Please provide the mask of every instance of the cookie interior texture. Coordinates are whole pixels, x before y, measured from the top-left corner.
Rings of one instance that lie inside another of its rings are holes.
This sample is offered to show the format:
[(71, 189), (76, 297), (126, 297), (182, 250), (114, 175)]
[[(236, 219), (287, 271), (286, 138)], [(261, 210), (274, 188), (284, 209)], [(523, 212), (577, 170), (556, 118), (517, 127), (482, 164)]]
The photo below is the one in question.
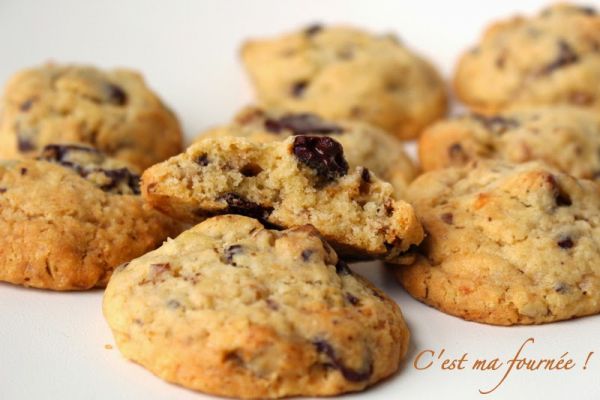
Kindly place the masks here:
[[(136, 182), (131, 187), (128, 172), (91, 167), (91, 159), (85, 167), (75, 163), (76, 153), (86, 154), (93, 157), (103, 157), (86, 147), (71, 147), (69, 162), (65, 156), (62, 162), (72, 164), (68, 165), (41, 160), (0, 161), (0, 236), (4, 239), (0, 249), (0, 280), (29, 287), (57, 290), (79, 290), (105, 286), (114, 268), (120, 264), (156, 248), (166, 237), (179, 233), (181, 225), (144, 204), (141, 197), (130, 194), (140, 185)], [(107, 167), (112, 161), (104, 160), (101, 164)], [(113, 162), (121, 167), (121, 162)], [(119, 171), (116, 175), (110, 171)]]
[(402, 142), (382, 130), (364, 122), (344, 120), (330, 121), (311, 113), (293, 113), (276, 110), (266, 110), (256, 107), (247, 107), (239, 113), (231, 124), (211, 129), (197, 137), (196, 141), (208, 138), (216, 138), (226, 136), (243, 137), (260, 142), (281, 141), (291, 136), (302, 135), (324, 135), (332, 137), (344, 147), (344, 155), (350, 167), (364, 166), (382, 179), (391, 183), (397, 198), (404, 198), (407, 185), (417, 176), (417, 168), (406, 153)]
[(446, 114), (447, 100), (445, 86), (439, 74), (431, 64), (407, 48), (391, 35), (374, 35), (355, 28), (340, 26), (319, 26), (274, 38), (251, 40), (245, 43), (241, 51), (242, 59), (255, 88), (259, 101), (268, 108), (279, 108), (299, 112), (311, 112), (335, 119), (355, 119), (369, 122), (402, 139), (415, 138), (427, 124)]
[(454, 78), (454, 85), (457, 95), (470, 108), (482, 113), (496, 113), (511, 107), (528, 105), (567, 104), (598, 109), (600, 102), (600, 55), (599, 51), (600, 17), (593, 8), (564, 4), (556, 4), (540, 12), (537, 16), (527, 17), (519, 16), (497, 22), (487, 28), (478, 44), (463, 55), (458, 64)]
[(427, 128), (419, 140), (419, 156), (422, 168), (426, 171), (451, 166), (464, 165), (475, 159), (495, 159), (515, 163), (521, 163), (533, 160), (541, 160), (578, 178), (595, 179), (600, 178), (600, 118), (593, 112), (579, 108), (566, 106), (528, 108), (492, 116), (473, 114), (441, 121)]
[(316, 136), (295, 136), (280, 142), (257, 143), (244, 138), (228, 137), (202, 140), (192, 146), (184, 153), (146, 170), (142, 178), (142, 193), (151, 205), (168, 214), (186, 221), (198, 221), (212, 215), (232, 213), (250, 216), (280, 227), (290, 227), (307, 224), (315, 226), (338, 251), (354, 258), (382, 257), (392, 262), (404, 262), (402, 253), (422, 240), (423, 232), (412, 207), (406, 202), (394, 199), (392, 185), (380, 180), (367, 169), (360, 167), (351, 170), (344, 157), (341, 145), (330, 137)]
[(104, 313), (120, 350), (126, 357), (142, 365), (163, 379), (212, 394), (244, 398), (273, 398), (291, 396), (331, 395), (362, 389), (394, 373), (407, 350), (409, 334), (398, 306), (382, 292), (351, 271), (311, 226), (305, 226), (283, 231), (266, 230), (257, 220), (241, 216), (227, 215), (209, 219), (169, 241), (160, 248), (137, 259), (115, 271), (104, 295)]
[(399, 280), (414, 297), (445, 312), (469, 320), (500, 325), (545, 323), (598, 313), (600, 309), (600, 213), (600, 188), (596, 182), (577, 179), (537, 162), (514, 165), (497, 162), (478, 162), (471, 165), (430, 172), (419, 177), (409, 188), (409, 194), (428, 234), (419, 251), (416, 263), (410, 267), (396, 269)]
[(106, 71), (86, 66), (48, 64), (40, 67), (24, 70), (14, 75), (7, 83), (2, 101), (3, 114), (0, 124), (0, 157), (7, 158), (36, 157), (46, 144), (66, 142), (81, 142), (95, 147), (111, 156), (125, 161), (142, 169), (176, 154), (182, 150), (182, 132), (176, 117), (146, 85), (141, 75), (133, 71), (122, 69)]

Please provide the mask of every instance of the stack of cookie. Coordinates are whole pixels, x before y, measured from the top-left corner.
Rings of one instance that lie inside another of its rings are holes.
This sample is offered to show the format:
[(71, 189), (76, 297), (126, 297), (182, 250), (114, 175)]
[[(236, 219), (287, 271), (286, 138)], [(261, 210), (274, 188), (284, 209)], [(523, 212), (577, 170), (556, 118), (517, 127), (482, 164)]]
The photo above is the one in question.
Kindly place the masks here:
[[(474, 113), (439, 121), (447, 112), (446, 86), (433, 66), (390, 35), (374, 35), (352, 28), (314, 25), (283, 37), (246, 42), (241, 56), (257, 92), (257, 105), (245, 108), (228, 124), (201, 134), (184, 152), (178, 120), (135, 73), (123, 70), (104, 72), (88, 67), (50, 65), (18, 74), (7, 84), (0, 127), (0, 156), (12, 160), (0, 162), (0, 229), (9, 244), (0, 248), (0, 280), (33, 287), (60, 290), (78, 290), (106, 286), (103, 311), (122, 353), (167, 381), (212, 394), (245, 398), (328, 395), (361, 390), (395, 373), (408, 348), (409, 332), (397, 303), (349, 268), (347, 262), (378, 259), (393, 268), (401, 284), (416, 298), (443, 311), (470, 320), (501, 325), (545, 323), (600, 312), (600, 173), (600, 19), (592, 9), (558, 4), (531, 18), (518, 18), (492, 26), (477, 47), (462, 56), (453, 85), (459, 97)], [(403, 140), (418, 138), (421, 169), (405, 154)]]

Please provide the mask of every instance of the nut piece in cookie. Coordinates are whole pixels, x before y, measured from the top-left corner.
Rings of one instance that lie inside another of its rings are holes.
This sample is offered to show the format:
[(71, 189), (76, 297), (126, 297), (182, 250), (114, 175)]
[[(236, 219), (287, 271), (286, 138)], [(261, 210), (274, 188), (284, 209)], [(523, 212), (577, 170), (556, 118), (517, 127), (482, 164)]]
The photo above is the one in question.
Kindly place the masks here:
[(406, 186), (417, 176), (417, 168), (405, 152), (403, 142), (370, 124), (358, 121), (342, 120), (331, 121), (310, 113), (295, 113), (264, 109), (256, 107), (247, 107), (239, 113), (230, 124), (212, 129), (198, 136), (196, 141), (227, 136), (242, 137), (259, 142), (281, 141), (291, 136), (302, 135), (325, 135), (333, 138), (343, 146), (345, 158), (352, 169), (362, 165), (367, 168), (380, 178), (391, 183), (397, 199), (404, 199)]
[(110, 159), (96, 150), (86, 146), (72, 144), (68, 145), (47, 145), (40, 160), (0, 161), (0, 236), (4, 239), (0, 250), (0, 280), (24, 286), (56, 290), (81, 290), (105, 286), (115, 267), (156, 248), (168, 237), (179, 233), (182, 225), (147, 206), (139, 195), (139, 176), (119, 161)]
[(515, 163), (520, 163), (536, 160), (542, 160), (554, 167), (579, 178), (590, 179), (600, 179), (600, 119), (596, 113), (579, 108), (566, 106), (528, 108), (492, 116), (484, 116), (476, 114), (462, 116), (441, 121), (427, 128), (419, 140), (419, 155), (422, 167), (425, 171), (453, 166), (462, 166), (475, 159), (492, 159)]
[(43, 66), (18, 72), (7, 83), (0, 107), (3, 111), (0, 127), (0, 156), (4, 158), (36, 157), (45, 146), (53, 143), (78, 142), (90, 145), (113, 157), (127, 162), (143, 170), (153, 164), (164, 160), (180, 152), (182, 148), (182, 132), (176, 117), (146, 85), (141, 75), (133, 71), (122, 69), (106, 71), (87, 66), (47, 64)]
[(409, 188), (409, 195), (428, 235), (418, 251), (416, 262), (409, 267), (396, 269), (398, 279), (413, 297), (444, 312), (472, 321), (501, 325), (546, 323), (600, 313), (600, 187), (596, 182), (574, 178), (539, 162), (512, 164), (494, 161), (479, 161), (466, 166), (428, 172), (415, 180)]
[(322, 396), (362, 390), (394, 373), (408, 348), (409, 333), (400, 310), (394, 301), (361, 277), (353, 273), (310, 225), (282, 231), (266, 230), (257, 220), (241, 216), (225, 215), (209, 219), (115, 272), (105, 292), (103, 307), (104, 314), (113, 332), (118, 347), (125, 357), (143, 366), (165, 380), (193, 389), (221, 396), (244, 398), (275, 398), (295, 396)]
[(457, 95), (469, 108), (480, 113), (493, 114), (517, 107), (543, 105), (569, 105), (594, 109), (596, 113), (600, 107), (600, 30), (600, 15), (588, 8), (569, 4), (556, 4), (531, 17), (518, 16), (495, 23), (488, 27), (475, 47), (464, 53), (458, 64), (454, 78), (454, 85)]
[(169, 215), (187, 222), (196, 222), (210, 216), (221, 214), (239, 214), (256, 218), (271, 225), (286, 228), (307, 224), (313, 225), (343, 255), (359, 259), (377, 257), (393, 262), (405, 262), (401, 254), (423, 239), (423, 231), (409, 203), (394, 199), (392, 186), (363, 167), (350, 168), (341, 145), (330, 136), (314, 136), (290, 136), (286, 140), (261, 143), (240, 137), (223, 137), (201, 140), (192, 146), (184, 153), (152, 167), (145, 171), (142, 178), (142, 194), (151, 205)]
[(445, 115), (447, 107), (447, 97), (444, 84), (439, 74), (429, 62), (402, 44), (391, 35), (375, 35), (355, 28), (340, 26), (320, 26), (317, 31), (310, 27), (297, 32), (274, 38), (251, 40), (245, 43), (241, 51), (242, 59), (255, 88), (260, 104), (268, 108), (276, 108), (301, 113), (308, 112), (335, 119), (353, 119), (368, 122), (402, 139), (415, 138), (426, 125)]

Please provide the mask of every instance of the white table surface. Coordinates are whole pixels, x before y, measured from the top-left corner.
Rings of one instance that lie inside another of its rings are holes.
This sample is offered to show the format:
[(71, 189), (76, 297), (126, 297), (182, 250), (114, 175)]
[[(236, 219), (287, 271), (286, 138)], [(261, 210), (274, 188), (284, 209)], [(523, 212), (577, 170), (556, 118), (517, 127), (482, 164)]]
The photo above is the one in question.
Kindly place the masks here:
[[(409, 45), (430, 58), (449, 76), (459, 52), (473, 44), (487, 21), (519, 11), (534, 12), (545, 2), (538, 1), (347, 1), (317, 0), (197, 1), (101, 1), (93, 3), (79, 0), (42, 1), (22, 0), (0, 0), (0, 81), (4, 82), (18, 69), (47, 61), (92, 63), (103, 67), (126, 66), (141, 70), (150, 84), (178, 114), (189, 137), (206, 128), (225, 121), (253, 97), (238, 61), (237, 49), (244, 38), (278, 33), (312, 22), (347, 22), (378, 31), (395, 31)], [(600, 399), (600, 316), (543, 326), (502, 328), (466, 322), (443, 314), (414, 301), (399, 288), (392, 276), (375, 262), (355, 268), (384, 289), (401, 305), (413, 335), (410, 351), (401, 371), (390, 379), (363, 393), (346, 396), (358, 399), (530, 399)], [(208, 397), (165, 383), (142, 368), (123, 359), (114, 345), (113, 338), (101, 314), (101, 290), (82, 293), (54, 293), (0, 284), (0, 399), (203, 399)], [(499, 382), (506, 371), (506, 365), (495, 371), (474, 371), (469, 367), (476, 358), (509, 360), (527, 338), (536, 340), (524, 349), (524, 356), (537, 358), (573, 358), (577, 366), (567, 371), (514, 371), (492, 394), (482, 395), (479, 390), (489, 390)], [(443, 357), (426, 370), (416, 370), (412, 364), (418, 353), (428, 349), (456, 359), (468, 352), (468, 362), (464, 370), (445, 371), (440, 368)], [(584, 370), (585, 359), (591, 351), (595, 351)]]

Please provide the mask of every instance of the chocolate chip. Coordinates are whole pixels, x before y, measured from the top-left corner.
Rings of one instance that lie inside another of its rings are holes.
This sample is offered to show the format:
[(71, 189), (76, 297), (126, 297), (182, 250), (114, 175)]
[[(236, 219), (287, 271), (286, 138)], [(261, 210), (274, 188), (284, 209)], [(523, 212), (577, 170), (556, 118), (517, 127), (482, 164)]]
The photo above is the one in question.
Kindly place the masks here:
[(261, 173), (263, 170), (260, 166), (256, 164), (251, 163), (245, 165), (240, 169), (240, 173), (245, 176), (248, 177), (254, 177)]
[(304, 33), (308, 36), (313, 36), (322, 31), (324, 27), (322, 26), (324, 25), (320, 24), (316, 23), (316, 24), (309, 25), (304, 31)]
[(302, 260), (305, 262), (307, 262), (311, 257), (314, 252), (313, 250), (309, 249), (305, 250), (303, 250), (301, 254)]
[(21, 136), (23, 135), (17, 134), (17, 147), (20, 152), (27, 152), (32, 151), (36, 149), (36, 147), (32, 141), (28, 138)]
[(327, 183), (347, 174), (348, 170), (348, 164), (344, 157), (342, 146), (336, 141), (328, 137), (306, 136), (299, 136), (295, 138), (293, 145), (293, 152), (298, 160), (316, 172), (317, 176)]
[(552, 174), (547, 177), (547, 181), (550, 185), (551, 190), (554, 197), (556, 205), (559, 207), (572, 206), (572, 201), (569, 195), (560, 185), (556, 179)]
[(232, 245), (225, 248), (224, 252), (225, 262), (233, 266), (237, 266), (237, 265), (233, 260), (235, 255), (244, 253), (243, 245)]
[(363, 182), (367, 183), (371, 183), (371, 174), (368, 168), (363, 168), (361, 174), (361, 178)]
[(459, 143), (453, 143), (452, 145), (448, 147), (448, 155), (450, 159), (456, 162), (462, 163), (466, 163), (467, 162), (469, 158), (465, 151), (464, 150), (463, 146)]
[(558, 282), (554, 287), (554, 291), (561, 294), (564, 293), (568, 291), (568, 286), (564, 283), (562, 282)]
[(352, 272), (347, 264), (347, 263), (340, 259), (339, 259), (335, 266), (336, 270), (336, 273), (341, 276), (350, 275), (352, 274)]
[(125, 91), (119, 86), (111, 83), (107, 83), (106, 88), (107, 96), (109, 101), (114, 104), (121, 106), (125, 105), (127, 102), (127, 95)]
[(453, 223), (453, 214), (448, 212), (447, 213), (443, 213), (440, 217), (442, 220), (444, 222), (449, 225), (452, 225)]
[(7, 190), (7, 188), (1, 187), (0, 188), (0, 194), (2, 194), (6, 192)]
[(117, 188), (122, 183), (129, 187), (133, 194), (138, 195), (140, 194), (140, 179), (139, 175), (132, 173), (129, 169), (125, 168), (110, 170), (108, 169), (96, 168), (91, 171), (96, 172), (101, 172), (110, 179), (110, 182), (99, 187), (105, 191), (110, 191)]
[(20, 174), (23, 176), (27, 174), (28, 170), (27, 168), (21, 168), (20, 170)]
[(546, 75), (551, 73), (556, 70), (577, 62), (579, 61), (579, 57), (568, 43), (561, 39), (558, 43), (558, 54), (555, 60), (541, 69), (539, 73), (541, 75)]
[(359, 304), (360, 303), (359, 299), (350, 293), (346, 293), (346, 295), (345, 296), (349, 303), (350, 303), (355, 306)]
[(270, 132), (275, 133), (279, 133), (284, 130), (288, 130), (292, 131), (293, 135), (324, 134), (338, 134), (343, 132), (343, 128), (323, 120), (318, 115), (307, 113), (303, 113), (301, 114), (287, 114), (278, 119), (273, 119), (269, 118), (265, 120), (265, 128)]
[(247, 200), (240, 196), (234, 193), (226, 193), (218, 199), (227, 203), (227, 207), (224, 211), (224, 213), (237, 214), (242, 215), (261, 220), (266, 220), (274, 209), (271, 207), (265, 207)]
[(367, 380), (372, 375), (373, 369), (372, 362), (367, 362), (368, 365), (364, 369), (364, 371), (357, 371), (350, 368), (346, 367), (341, 359), (337, 357), (336, 353), (330, 343), (322, 339), (318, 339), (312, 342), (317, 353), (323, 354), (328, 358), (329, 362), (325, 366), (332, 368), (338, 369), (345, 379), (352, 382), (359, 382)]
[(568, 101), (572, 104), (574, 104), (580, 106), (586, 106), (591, 105), (594, 101), (594, 96), (591, 94), (584, 92), (576, 91), (571, 93), (570, 93), (568, 97)]
[(296, 82), (292, 85), (291, 92), (292, 97), (301, 98), (306, 89), (308, 85), (308, 81), (303, 80), (301, 81)]
[(590, 6), (577, 6), (576, 9), (582, 13), (591, 16), (593, 16), (597, 14), (597, 10), (594, 7)]
[(268, 297), (265, 301), (269, 309), (275, 311), (279, 310), (279, 306), (278, 303), (273, 300), (269, 298)]
[(496, 134), (501, 134), (510, 129), (518, 128), (521, 124), (516, 119), (499, 116), (486, 116), (478, 114), (472, 114), (472, 117), (480, 123), (488, 130)]
[(29, 111), (31, 108), (33, 104), (33, 99), (29, 99), (25, 101), (19, 106), (20, 111), (25, 112)]
[(201, 166), (205, 166), (209, 164), (209, 162), (208, 155), (204, 153), (205, 154), (202, 154), (196, 158), (195, 162)]
[(570, 237), (567, 236), (557, 241), (557, 245), (562, 248), (565, 249), (569, 249), (573, 247), (574, 245), (574, 243)]

